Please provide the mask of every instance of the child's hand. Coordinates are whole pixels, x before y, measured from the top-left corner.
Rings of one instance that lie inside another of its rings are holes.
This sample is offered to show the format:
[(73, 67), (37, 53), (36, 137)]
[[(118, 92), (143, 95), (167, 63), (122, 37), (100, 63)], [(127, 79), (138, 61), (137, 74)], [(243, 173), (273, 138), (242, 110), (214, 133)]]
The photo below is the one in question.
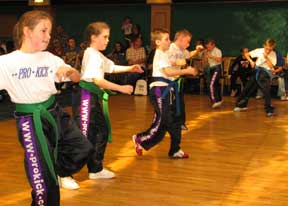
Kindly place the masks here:
[(182, 66), (186, 65), (186, 59), (177, 59), (175, 63), (177, 67), (178, 66)]
[(204, 48), (202, 45), (197, 45), (196, 48), (197, 51), (199, 52), (205, 49)]
[(140, 65), (136, 64), (134, 65), (132, 65), (131, 68), (130, 72), (143, 73), (144, 72), (141, 67)]
[(67, 78), (68, 78), (73, 82), (79, 82), (80, 80), (80, 75), (78, 71), (76, 69), (68, 67), (61, 67), (57, 70), (56, 75), (58, 77), (59, 81), (63, 81)]
[(73, 70), (67, 67), (61, 67), (57, 70), (56, 74), (59, 80), (61, 81), (72, 74), (73, 72)]
[(121, 85), (119, 91), (120, 92), (126, 94), (130, 94), (128, 95), (132, 94), (133, 90), (133, 86), (129, 85)]
[(198, 74), (198, 70), (195, 68), (190, 66), (189, 65), (186, 69), (187, 74), (190, 75), (196, 76)]

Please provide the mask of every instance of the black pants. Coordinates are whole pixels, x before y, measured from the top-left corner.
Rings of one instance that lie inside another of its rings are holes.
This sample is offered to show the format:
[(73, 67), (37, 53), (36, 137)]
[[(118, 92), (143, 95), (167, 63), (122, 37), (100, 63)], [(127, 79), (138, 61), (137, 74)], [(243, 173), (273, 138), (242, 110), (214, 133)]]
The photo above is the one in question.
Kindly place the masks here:
[[(66, 113), (57, 105), (50, 111), (55, 119), (58, 126), (59, 138), (60, 139), (56, 140), (53, 128), (46, 119), (41, 119), (44, 133), (56, 174), (60, 176), (70, 176), (81, 169), (87, 162), (89, 152), (91, 152), (92, 147), (88, 140), (84, 138), (77, 126), (70, 118), (70, 116)], [(27, 177), (32, 188), (32, 201), (31, 206), (39, 205), (52, 206), (56, 206), (60, 205), (60, 199), (59, 188), (52, 176), (49, 170), (39, 143), (38, 137), (36, 136), (35, 127), (33, 123), (33, 117), (30, 115), (25, 115), (16, 113), (16, 121), (19, 141), (24, 149), (25, 155), (24, 160), (24, 164)], [(58, 157), (55, 161), (53, 153), (56, 143), (58, 140)]]
[(155, 111), (153, 120), (150, 128), (143, 132), (137, 134), (136, 141), (140, 143), (142, 147), (146, 150), (148, 150), (160, 142), (164, 137), (166, 132), (170, 133), (171, 140), (170, 147), (168, 155), (171, 156), (180, 149), (181, 137), (181, 123), (180, 116), (176, 116), (176, 102), (174, 92), (170, 91), (170, 92), (165, 99), (162, 99), (161, 96), (166, 87), (153, 87), (150, 91), (149, 96), (150, 94), (150, 99)]
[(237, 89), (236, 82), (238, 77), (239, 77), (243, 85), (243, 87), (245, 87), (248, 80), (248, 76), (249, 76), (248, 72), (243, 69), (245, 68), (238, 68), (238, 70), (234, 71), (232, 71), (231, 76), (230, 83), (231, 87), (232, 88), (230, 89), (235, 91)]
[(94, 148), (93, 152), (90, 155), (87, 164), (89, 173), (95, 173), (101, 171), (103, 168), (103, 161), (106, 148), (108, 140), (108, 129), (103, 112), (101, 101), (97, 96), (97, 95), (79, 87), (76, 92), (75, 97), (76, 103), (74, 103), (73, 113), (75, 114), (74, 118), (83, 134), (86, 136), (93, 146)]
[(239, 97), (236, 103), (236, 107), (247, 107), (249, 98), (256, 92), (257, 88), (258, 88), (262, 91), (264, 98), (264, 105), (266, 113), (269, 113), (274, 111), (274, 109), (271, 104), (271, 78), (267, 72), (268, 71), (261, 70), (254, 72), (253, 77), (252, 75), (250, 79), (247, 83), (243, 91)]
[(180, 113), (181, 111), (180, 115), (181, 125), (185, 125), (186, 119), (185, 103), (184, 96), (185, 96), (184, 93), (184, 79), (182, 79), (180, 83), (179, 95), (180, 97)]
[(209, 89), (209, 93), (211, 102), (213, 103), (222, 101), (221, 86), (219, 80), (220, 82), (221, 72), (221, 65), (218, 65), (211, 67), (207, 69), (207, 78)]

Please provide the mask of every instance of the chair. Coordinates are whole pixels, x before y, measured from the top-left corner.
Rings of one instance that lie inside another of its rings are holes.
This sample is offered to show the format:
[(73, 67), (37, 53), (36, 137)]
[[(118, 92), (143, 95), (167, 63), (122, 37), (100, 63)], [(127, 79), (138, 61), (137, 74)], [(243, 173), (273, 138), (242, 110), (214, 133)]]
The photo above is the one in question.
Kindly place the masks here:
[(224, 87), (227, 86), (229, 87), (230, 86), (230, 82), (229, 69), (233, 63), (235, 59), (235, 57), (225, 56), (226, 57), (222, 57), (222, 70), (221, 81), (220, 79), (221, 83), (221, 92), (223, 96), (224, 93)]
[(204, 86), (205, 82), (203, 74), (204, 70), (203, 72), (203, 62), (201, 58), (191, 58), (190, 61), (190, 66), (191, 66), (197, 69), (199, 72), (197, 76), (186, 76), (187, 78), (198, 79), (199, 79), (199, 88), (200, 86), (199, 92), (201, 96), (204, 92)]

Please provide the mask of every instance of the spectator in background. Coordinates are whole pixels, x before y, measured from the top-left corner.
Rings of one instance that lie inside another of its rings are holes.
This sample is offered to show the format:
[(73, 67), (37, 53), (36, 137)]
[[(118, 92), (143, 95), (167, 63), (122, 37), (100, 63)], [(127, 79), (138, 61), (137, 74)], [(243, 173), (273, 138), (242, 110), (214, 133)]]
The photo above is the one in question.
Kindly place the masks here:
[(60, 41), (58, 39), (54, 39), (52, 42), (52, 46), (50, 50), (50, 52), (59, 57), (63, 58), (64, 54), (64, 49), (61, 45)]
[(124, 18), (122, 22), (121, 29), (124, 35), (124, 38), (126, 43), (125, 48), (128, 48), (130, 45), (132, 30), (132, 28), (133, 26), (131, 17), (128, 16), (124, 17)]
[(282, 55), (279, 51), (275, 50), (276, 54), (276, 58), (277, 58), (275, 67), (273, 68), (275, 69), (274, 73), (278, 78), (277, 77), (278, 83), (278, 90), (277, 94), (280, 98), (280, 100), (285, 101), (287, 101), (288, 99), (287, 95), (288, 91), (288, 74), (286, 69), (285, 68), (285, 62)]
[[(106, 56), (113, 61), (116, 65), (124, 65), (122, 66), (128, 65), (128, 63), (126, 59), (126, 54), (123, 46), (121, 42), (117, 41), (115, 44), (113, 49), (111, 53)], [(129, 74), (127, 73), (106, 73), (105, 76), (106, 79), (114, 83), (122, 85), (127, 84)]]
[[(128, 63), (128, 65), (132, 65), (136, 64), (140, 65), (145, 72), (144, 75), (146, 75), (147, 74), (145, 66), (146, 60), (146, 54), (145, 49), (142, 45), (142, 40), (140, 37), (136, 37), (136, 38), (131, 40), (131, 47), (126, 50), (126, 59)], [(141, 78), (143, 75), (144, 74), (136, 73), (129, 73), (128, 78), (128, 83), (134, 86), (135, 86), (137, 80)]]
[(139, 38), (143, 39), (142, 38), (141, 28), (139, 24), (133, 24), (132, 28), (132, 32), (130, 36), (131, 38), (129, 39), (134, 39), (139, 37)]
[[(63, 59), (65, 62), (67, 64), (73, 67), (74, 68), (79, 68), (79, 62), (78, 55), (79, 49), (80, 48), (76, 47), (76, 42), (74, 38), (69, 38), (68, 43), (68, 47), (64, 49), (64, 52)], [(67, 88), (67, 84), (70, 86), (71, 86), (70, 83), (65, 83), (64, 83), (62, 87), (60, 88), (65, 89)]]
[(137, 37), (131, 40), (131, 46), (126, 51), (126, 59), (128, 63), (128, 65), (139, 64), (143, 67), (145, 67), (146, 55), (145, 49), (142, 45), (142, 39), (139, 37)]
[(64, 49), (64, 53), (63, 58), (65, 62), (66, 63), (72, 66), (72, 67), (77, 68), (79, 63), (78, 56), (79, 49), (76, 46), (76, 42), (74, 38), (70, 38), (68, 41), (68, 47)]
[(106, 56), (113, 61), (116, 65), (128, 65), (128, 63), (126, 59), (126, 54), (123, 46), (121, 42), (117, 41), (115, 44), (115, 45), (111, 53)]
[(56, 28), (56, 32), (54, 38), (52, 39), (57, 39), (59, 40), (62, 47), (65, 48), (66, 48), (68, 41), (69, 37), (64, 30), (64, 28), (60, 25), (59, 24)]
[(88, 45), (86, 44), (89, 44), (85, 41), (81, 42), (79, 46), (80, 48), (79, 47), (78, 58), (78, 63), (79, 61), (77, 69), (79, 71), (81, 71), (81, 66), (84, 54), (84, 52), (86, 49)]

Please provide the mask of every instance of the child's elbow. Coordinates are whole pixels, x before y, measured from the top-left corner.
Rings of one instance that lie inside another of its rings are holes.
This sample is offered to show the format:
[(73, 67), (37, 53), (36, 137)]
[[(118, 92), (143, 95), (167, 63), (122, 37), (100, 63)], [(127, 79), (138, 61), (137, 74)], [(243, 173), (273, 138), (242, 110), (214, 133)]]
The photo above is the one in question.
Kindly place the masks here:
[(80, 75), (78, 74), (73, 74), (70, 78), (71, 81), (75, 83), (79, 82), (80, 80)]

